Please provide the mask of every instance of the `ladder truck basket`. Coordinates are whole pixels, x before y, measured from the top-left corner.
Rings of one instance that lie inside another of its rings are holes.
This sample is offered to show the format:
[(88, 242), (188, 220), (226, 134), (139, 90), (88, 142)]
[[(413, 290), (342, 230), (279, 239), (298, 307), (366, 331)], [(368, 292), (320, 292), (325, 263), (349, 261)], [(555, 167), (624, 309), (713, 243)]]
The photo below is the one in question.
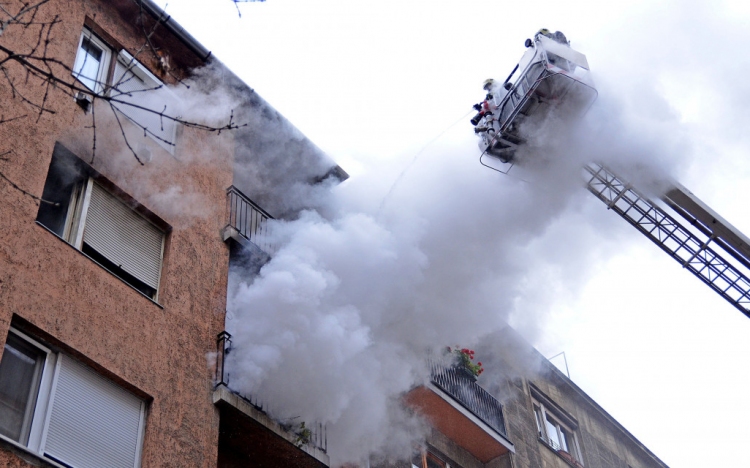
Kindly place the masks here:
[(537, 32), (534, 41), (526, 40), (527, 50), (517, 66), (501, 86), (496, 86), (490, 89), (484, 104), (485, 112), (481, 112), (471, 121), (476, 124), (475, 131), (480, 137), (479, 147), (482, 152), (482, 159), (486, 155), (498, 160), (503, 164), (512, 164), (517, 146), (524, 142), (524, 133), (523, 122), (532, 117), (539, 121), (554, 112), (562, 118), (569, 119), (580, 118), (594, 102), (598, 94), (590, 77), (587, 60), (584, 55), (570, 48), (567, 42), (562, 43)]

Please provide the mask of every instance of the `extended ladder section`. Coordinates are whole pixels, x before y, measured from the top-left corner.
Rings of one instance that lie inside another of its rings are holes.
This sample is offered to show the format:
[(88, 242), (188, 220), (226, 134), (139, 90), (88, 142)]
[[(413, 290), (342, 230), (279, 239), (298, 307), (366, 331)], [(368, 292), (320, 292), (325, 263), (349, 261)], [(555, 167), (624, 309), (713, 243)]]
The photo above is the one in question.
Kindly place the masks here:
[[(747, 316), (750, 317), (750, 280), (747, 275), (750, 265), (750, 240), (713, 211), (690, 192), (678, 184), (663, 197), (665, 203), (689, 222), (692, 229), (686, 228), (661, 208), (637, 192), (632, 186), (608, 169), (596, 163), (591, 163), (584, 167), (587, 180), (587, 188), (610, 208), (617, 213), (682, 265)], [(728, 261), (713, 249), (711, 244), (719, 247), (735, 261)]]

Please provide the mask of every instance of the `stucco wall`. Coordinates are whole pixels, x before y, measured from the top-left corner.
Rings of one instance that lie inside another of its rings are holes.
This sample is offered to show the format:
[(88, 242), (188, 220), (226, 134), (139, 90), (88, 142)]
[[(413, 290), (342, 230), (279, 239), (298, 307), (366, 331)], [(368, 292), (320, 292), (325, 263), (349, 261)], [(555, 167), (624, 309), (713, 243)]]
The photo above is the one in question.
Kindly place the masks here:
[[(232, 182), (232, 148), (216, 145), (215, 135), (183, 128), (174, 157), (154, 144), (152, 161), (142, 167), (128, 154), (104, 103), (97, 104), (97, 152), (92, 167), (173, 227), (167, 237), (158, 306), (35, 222), (38, 202), (0, 180), (0, 345), (5, 341), (13, 316), (30, 324), (29, 329), (101, 372), (149, 399), (143, 453), (143, 466), (210, 467), (217, 463), (218, 413), (211, 401), (211, 374), (206, 357), (215, 347), (215, 337), (224, 324), (228, 251), (218, 232), (225, 223), (225, 190)], [(61, 142), (87, 162), (92, 156), (91, 113), (86, 114), (70, 97), (52, 89), (48, 106), (55, 114), (45, 113), (38, 120), (33, 107), (13, 98), (5, 82), (0, 85), (3, 116), (28, 116), (0, 125), (0, 153), (12, 150), (0, 164), (0, 172), (30, 194), (41, 195), (56, 140)], [(128, 49), (134, 50), (144, 44), (135, 23), (125, 27), (109, 2), (53, 0), (39, 10), (38, 21), (58, 15), (60, 23), (54, 26), (48, 55), (72, 67), (86, 16)], [(2, 45), (19, 49), (36, 38), (33, 27), (21, 36), (11, 27), (2, 35)], [(24, 466), (12, 453), (0, 449), (0, 466)], [(33, 77), (20, 88), (37, 97), (44, 91)]]

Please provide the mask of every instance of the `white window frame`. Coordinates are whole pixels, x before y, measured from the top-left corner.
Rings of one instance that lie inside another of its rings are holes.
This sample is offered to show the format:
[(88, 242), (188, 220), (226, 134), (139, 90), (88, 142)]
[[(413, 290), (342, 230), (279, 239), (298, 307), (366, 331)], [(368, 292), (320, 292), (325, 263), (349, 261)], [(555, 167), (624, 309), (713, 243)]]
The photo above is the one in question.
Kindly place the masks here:
[[(66, 217), (63, 239), (81, 252), (83, 248), (83, 240), (87, 217), (89, 210), (93, 185), (96, 184), (103, 190), (109, 193), (109, 190), (96, 183), (92, 177), (88, 177), (85, 181), (76, 185), (73, 189)], [(158, 278), (156, 282), (155, 292), (153, 297), (144, 294), (155, 302), (158, 302), (163, 264), (166, 233), (159, 227), (149, 220), (133, 210), (129, 206), (116, 196), (112, 195), (129, 210), (143, 219), (160, 231), (162, 235), (158, 261), (159, 265)], [(127, 281), (123, 279), (129, 285), (134, 286)], [(103, 252), (99, 253), (106, 258)]]
[[(548, 406), (546, 406), (537, 399), (532, 397), (532, 403), (534, 415), (537, 426), (539, 438), (555, 450), (564, 450), (564, 447), (559, 446), (553, 441), (548, 433), (547, 420), (555, 427), (557, 434), (557, 440), (566, 440), (569, 446), (567, 452), (583, 466), (583, 461), (577, 436), (576, 431), (560, 420), (563, 418), (558, 417), (554, 411), (550, 411)], [(563, 429), (572, 436), (564, 439), (562, 431)]]
[[(160, 79), (151, 73), (148, 69), (129, 53), (125, 50), (121, 50), (116, 59), (115, 71), (111, 85), (113, 91), (120, 91), (116, 89), (122, 76), (118, 76), (118, 64), (124, 69), (134, 74), (140, 81), (144, 83), (145, 88), (151, 90), (158, 87), (154, 92), (174, 102), (178, 101), (177, 95), (170, 90)], [(164, 135), (159, 135), (164, 139), (172, 143), (168, 144), (149, 133), (146, 134), (166, 151), (173, 155), (176, 144), (176, 139), (178, 123), (169, 119), (168, 123), (172, 129)], [(167, 108), (166, 113), (175, 117), (180, 117), (174, 114), (174, 109)], [(129, 106), (123, 106), (122, 111), (128, 116), (127, 110)], [(163, 106), (152, 110), (158, 112), (162, 112)], [(145, 91), (137, 94), (146, 94), (152, 91)], [(150, 132), (157, 133), (156, 129), (149, 129)], [(143, 122), (135, 122), (143, 126)], [(150, 107), (146, 104), (144, 107)], [(127, 118), (135, 120), (130, 117)]]
[(81, 251), (86, 215), (90, 202), (93, 180), (90, 176), (84, 182), (76, 184), (71, 195), (71, 200), (68, 206), (68, 212), (66, 216), (65, 227), (63, 237), (66, 241), (77, 249)]
[[(45, 357), (42, 369), (42, 374), (38, 384), (36, 403), (34, 408), (28, 440), (26, 444), (9, 438), (4, 435), (0, 434), (1, 439), (30, 452), (37, 456), (46, 460), (52, 460), (44, 455), (44, 448), (51, 415), (50, 403), (54, 398), (55, 383), (59, 374), (60, 364), (59, 354), (53, 351), (26, 334), (11, 326), (9, 333), (23, 340), (43, 353)], [(139, 468), (141, 464), (143, 441), (145, 432), (146, 402), (141, 399), (140, 418), (138, 433), (138, 438), (134, 460), (134, 468)], [(53, 464), (58, 465), (56, 461), (52, 459)], [(72, 359), (66, 355), (65, 359)]]
[[(101, 94), (107, 89), (108, 85), (107, 81), (109, 72), (112, 55), (112, 51), (111, 47), (98, 37), (88, 28), (84, 28), (80, 37), (78, 45), (74, 64), (72, 74), (81, 83), (96, 94)], [(76, 69), (79, 67), (81, 54), (85, 54), (82, 48), (84, 39), (87, 39), (102, 51), (102, 56), (95, 81), (94, 89), (90, 88), (84, 81), (79, 78), (80, 74)]]
[[(49, 400), (50, 391), (52, 387), (53, 373), (50, 369), (54, 369), (57, 355), (48, 348), (27, 335), (12, 327), (11, 326), (9, 334), (13, 334), (38, 350), (45, 356), (40, 378), (38, 384), (35, 408), (32, 414), (30, 423), (31, 427), (29, 432), (28, 441), (25, 446), (34, 453), (39, 454), (40, 451), (42, 430)], [(0, 435), (3, 439), (10, 441), (17, 445), (24, 446), (22, 442), (10, 439), (1, 434)]]
[[(123, 48), (117, 56), (117, 59), (124, 68), (130, 71), (146, 84), (149, 81), (153, 82), (155, 86), (149, 86), (149, 88), (160, 86), (166, 87), (160, 79), (154, 75), (142, 64), (138, 60), (125, 50)], [(120, 77), (114, 76), (112, 86), (118, 84), (117, 81)]]

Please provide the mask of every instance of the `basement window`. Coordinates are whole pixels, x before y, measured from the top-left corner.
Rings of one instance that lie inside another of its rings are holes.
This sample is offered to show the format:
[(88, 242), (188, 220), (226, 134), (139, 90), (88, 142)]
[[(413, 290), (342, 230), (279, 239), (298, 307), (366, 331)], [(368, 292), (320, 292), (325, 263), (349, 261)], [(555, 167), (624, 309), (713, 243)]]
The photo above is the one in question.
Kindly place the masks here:
[(556, 452), (567, 461), (575, 466), (583, 466), (583, 460), (575, 432), (576, 423), (565, 415), (549, 401), (545, 402), (546, 398), (532, 389), (532, 401), (534, 413), (539, 439)]
[[(37, 218), (38, 222), (109, 271), (151, 299), (157, 301), (166, 231), (168, 226), (147, 210), (133, 201), (122, 199), (127, 196), (58, 143), (55, 149), (45, 185), (42, 198), (58, 204), (41, 203)], [(134, 204), (140, 213), (133, 209)]]
[(110, 62), (112, 54), (111, 48), (86, 28), (83, 31), (80, 40), (72, 74), (76, 78), (94, 93), (99, 94), (103, 92), (106, 88)]
[(57, 352), (12, 327), (6, 340), (0, 364), (0, 437), (24, 447), (34, 454), (68, 466), (79, 468), (116, 467), (139, 467), (145, 420), (145, 401), (65, 354)]

